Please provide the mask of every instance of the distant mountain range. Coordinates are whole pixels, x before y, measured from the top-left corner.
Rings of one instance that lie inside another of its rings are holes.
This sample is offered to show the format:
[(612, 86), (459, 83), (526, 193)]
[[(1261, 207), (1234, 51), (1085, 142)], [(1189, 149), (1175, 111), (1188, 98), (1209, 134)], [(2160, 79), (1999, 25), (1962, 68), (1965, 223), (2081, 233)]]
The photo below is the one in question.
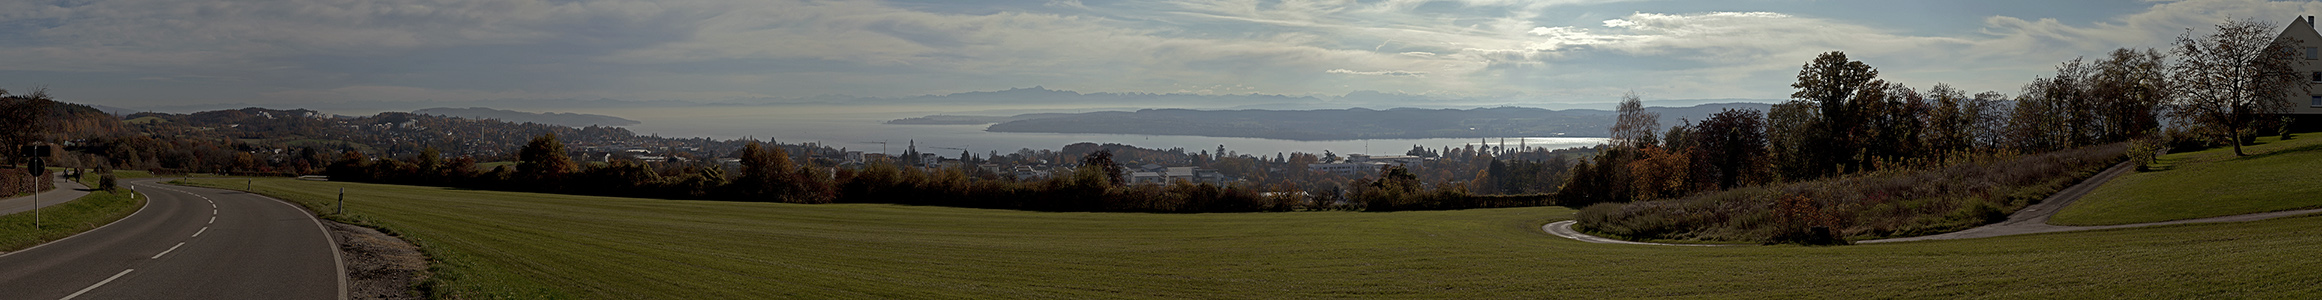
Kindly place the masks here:
[[(887, 124), (918, 125), (962, 125), (991, 124), (986, 131), (1001, 132), (1178, 135), (1305, 140), (1324, 140), (1540, 136), (1605, 137), (1616, 113), (1608, 110), (1588, 109), (1553, 110), (1521, 107), (1469, 108), (1467, 110), (1402, 108), (1375, 110), (1362, 108), (1310, 110), (1215, 110), (1155, 109), (1064, 114), (1052, 113), (1005, 116), (975, 116), (941, 115), (893, 120)], [(1687, 120), (1697, 120), (1726, 109), (1749, 109), (1765, 112), (1771, 104), (1757, 103), (1722, 103), (1680, 107), (1648, 107), (1647, 111), (1661, 113), (1661, 127), (1675, 126)]]
[(494, 119), (503, 121), (520, 123), (525, 122), (575, 127), (598, 126), (622, 126), (640, 124), (641, 122), (612, 116), (574, 113), (535, 113), (478, 107), (468, 108), (430, 108), (411, 111), (415, 114), (431, 115), (475, 119)]

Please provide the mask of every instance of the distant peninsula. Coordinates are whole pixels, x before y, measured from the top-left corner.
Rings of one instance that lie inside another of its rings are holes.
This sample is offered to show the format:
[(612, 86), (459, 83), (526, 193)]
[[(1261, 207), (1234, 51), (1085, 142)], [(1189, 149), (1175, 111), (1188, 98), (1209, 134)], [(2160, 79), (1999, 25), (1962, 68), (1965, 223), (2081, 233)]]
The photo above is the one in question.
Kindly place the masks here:
[(476, 119), (494, 119), (502, 121), (521, 123), (525, 122), (575, 127), (598, 126), (623, 126), (640, 124), (642, 122), (611, 116), (592, 114), (570, 113), (535, 113), (478, 107), (468, 108), (431, 108), (416, 110), (411, 113), (417, 114)]
[[(1172, 135), (1257, 138), (1291, 140), (1328, 140), (1503, 137), (1518, 136), (1551, 137), (1601, 137), (1606, 135), (1616, 113), (1608, 110), (1580, 109), (1555, 110), (1519, 107), (1498, 107), (1469, 109), (1431, 109), (1401, 108), (1378, 110), (1361, 108), (1314, 110), (1218, 110), (1154, 109), (1063, 114), (1030, 114), (1005, 117), (938, 115), (889, 121), (890, 125), (962, 125), (991, 124), (986, 130), (992, 132)], [(1765, 112), (1771, 105), (1759, 103), (1724, 103), (1682, 107), (1651, 107), (1646, 110), (1662, 114), (1661, 126), (1673, 126), (1684, 120), (1697, 120), (1725, 109), (1752, 109)]]

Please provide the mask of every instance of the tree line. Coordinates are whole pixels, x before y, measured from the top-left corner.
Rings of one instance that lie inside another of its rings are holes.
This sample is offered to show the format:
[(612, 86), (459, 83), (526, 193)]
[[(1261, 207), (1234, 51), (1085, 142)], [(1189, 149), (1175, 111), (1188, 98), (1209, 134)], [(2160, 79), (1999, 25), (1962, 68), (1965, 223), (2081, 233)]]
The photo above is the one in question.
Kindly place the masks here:
[[(1769, 112), (1730, 110), (1661, 132), (1634, 94), (1625, 98), (1611, 132), (1613, 139), (1598, 156), (1578, 164), (1556, 200), (1563, 205), (1610, 204), (1585, 208), (1580, 227), (1637, 239), (1695, 238), (1792, 241), (1837, 239), (1802, 235), (1807, 227), (1837, 228), (1836, 235), (1864, 237), (1929, 233), (1983, 224), (2034, 201), (2115, 161), (2145, 159), (2166, 148), (2193, 149), (2242, 144), (2260, 133), (2285, 133), (2286, 90), (2304, 86), (2294, 69), (2293, 40), (2274, 38), (2265, 22), (2234, 20), (2217, 26), (2217, 33), (2197, 35), (2188, 30), (2169, 51), (2120, 49), (2094, 60), (2076, 59), (2059, 64), (2054, 74), (2033, 79), (2013, 98), (1995, 91), (1972, 94), (1940, 83), (1923, 91), (1879, 78), (1879, 70), (1836, 51), (1820, 54), (1800, 68), (1791, 101), (1774, 105)], [(1917, 178), (1931, 181), (1903, 185), (1873, 178)], [(1949, 191), (1928, 191), (1918, 187), (1949, 186)], [(1912, 208), (1897, 212), (1893, 205), (1908, 202)], [(1947, 177), (1911, 174), (1954, 174)]]

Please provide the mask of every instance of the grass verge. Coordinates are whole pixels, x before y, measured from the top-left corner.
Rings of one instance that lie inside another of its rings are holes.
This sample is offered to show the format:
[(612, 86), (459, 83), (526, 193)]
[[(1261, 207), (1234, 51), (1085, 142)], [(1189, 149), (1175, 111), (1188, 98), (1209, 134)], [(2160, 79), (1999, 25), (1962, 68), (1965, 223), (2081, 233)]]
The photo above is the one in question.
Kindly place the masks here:
[[(35, 215), (30, 211), (0, 216), (0, 252), (11, 252), (67, 237), (111, 223), (132, 214), (144, 205), (146, 199), (126, 189), (114, 191), (94, 191), (73, 201), (41, 208), (39, 218), (42, 225), (36, 230), (33, 225)], [(84, 186), (97, 187), (98, 176), (87, 176), (80, 181)], [(117, 173), (118, 178), (136, 178), (131, 176), (147, 176), (142, 172), (122, 171)]]
[[(2304, 258), (2322, 249), (2322, 217), (1961, 240), (1831, 247), (1676, 247), (1588, 244), (1547, 235), (1538, 226), (1571, 217), (1573, 209), (1546, 207), (1378, 213), (1337, 212), (1196, 214), (1058, 213), (873, 204), (797, 204), (666, 200), (525, 193), (261, 178), (256, 191), (328, 212), (339, 188), (348, 191), (348, 213), (331, 218), (356, 219), (396, 231), (435, 258), (432, 296), (470, 298), (1587, 298), (1616, 297), (1695, 298), (1963, 298), (2259, 298), (2322, 294), (2322, 261)], [(242, 180), (194, 180), (195, 185), (240, 188)]]
[(2106, 225), (2154, 222), (2322, 207), (2322, 184), (2322, 135), (2306, 133), (2294, 135), (2287, 142), (2275, 137), (2260, 137), (2256, 146), (2244, 146), (2248, 156), (2235, 156), (2229, 147), (2163, 155), (2147, 170), (2123, 175), (2098, 188), (2051, 217), (2050, 223), (2061, 225)]

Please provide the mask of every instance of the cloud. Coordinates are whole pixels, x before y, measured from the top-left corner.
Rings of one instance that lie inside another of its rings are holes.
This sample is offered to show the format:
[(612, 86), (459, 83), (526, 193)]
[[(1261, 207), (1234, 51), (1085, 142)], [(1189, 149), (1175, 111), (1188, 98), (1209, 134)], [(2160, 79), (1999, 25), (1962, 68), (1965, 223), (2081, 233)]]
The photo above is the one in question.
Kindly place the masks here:
[(1325, 73), (1338, 74), (1363, 75), (1397, 76), (1418, 77), (1425, 77), (1426, 72), (1402, 71), (1356, 71), (1345, 69), (1332, 69), (1325, 71)]
[[(916, 4), (869, 1), (771, 0), (577, 0), (440, 1), (436, 0), (175, 1), (147, 2), (101, 0), (71, 3), (0, 2), (0, 79), (41, 78), (46, 71), (113, 75), (123, 82), (146, 78), (243, 90), (235, 95), (271, 99), (379, 99), (620, 98), (715, 101), (834, 94), (901, 96), (1036, 86), (1091, 92), (1195, 92), (1333, 95), (1361, 89), (1538, 99), (1608, 99), (1631, 89), (1655, 98), (1776, 98), (1787, 95), (1787, 77), (1818, 52), (1843, 51), (1882, 69), (1882, 76), (1922, 86), (1944, 81), (1969, 89), (2009, 90), (2060, 61), (2123, 47), (2160, 47), (2187, 28), (2204, 29), (2230, 16), (2280, 17), (2322, 14), (2321, 3), (2214, 0), (2132, 3), (2143, 11), (2093, 22), (1981, 15), (1982, 28), (1966, 32), (1928, 34), (1781, 10), (1709, 12), (1625, 8), (1686, 6), (1616, 1), (1414, 0), (1362, 1), (1155, 0)], [(151, 99), (178, 99), (184, 94), (153, 87)]]

